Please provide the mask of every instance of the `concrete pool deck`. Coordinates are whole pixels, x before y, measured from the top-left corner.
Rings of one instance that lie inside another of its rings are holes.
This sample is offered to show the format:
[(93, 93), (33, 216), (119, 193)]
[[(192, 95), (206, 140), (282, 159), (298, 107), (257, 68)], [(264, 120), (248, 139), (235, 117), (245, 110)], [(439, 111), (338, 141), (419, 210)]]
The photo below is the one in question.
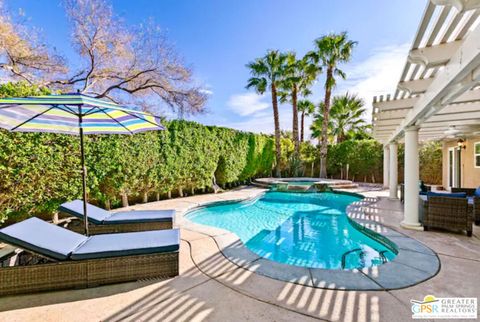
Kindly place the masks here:
[[(204, 232), (194, 231), (179, 219), (182, 237), (180, 256), (180, 276), (171, 279), (142, 281), (87, 289), (55, 292), (0, 298), (0, 320), (16, 321), (35, 320), (48, 321), (71, 320), (85, 321), (98, 320), (144, 320), (185, 321), (189, 320), (232, 321), (246, 320), (263, 321), (290, 321), (295, 319), (337, 321), (404, 321), (411, 318), (410, 299), (422, 300), (427, 293), (439, 297), (480, 297), (480, 227), (474, 226), (473, 238), (465, 235), (434, 231), (411, 231), (400, 228), (400, 222), (403, 218), (402, 206), (399, 201), (386, 198), (387, 192), (382, 190), (364, 191), (359, 187), (358, 191), (371, 198), (381, 197), (370, 204), (360, 205), (362, 211), (352, 211), (351, 216), (358, 221), (369, 220), (370, 228), (377, 229), (385, 228), (395, 230), (420, 242), (436, 252), (442, 267), (436, 276), (422, 283), (400, 290), (359, 291), (331, 290), (277, 280), (238, 266), (223, 255), (216, 240)], [(249, 187), (214, 195), (202, 195), (168, 200), (130, 207), (134, 209), (164, 209), (175, 208), (179, 213), (208, 202), (250, 198), (264, 190)], [(328, 287), (334, 282), (324, 277), (320, 286)]]

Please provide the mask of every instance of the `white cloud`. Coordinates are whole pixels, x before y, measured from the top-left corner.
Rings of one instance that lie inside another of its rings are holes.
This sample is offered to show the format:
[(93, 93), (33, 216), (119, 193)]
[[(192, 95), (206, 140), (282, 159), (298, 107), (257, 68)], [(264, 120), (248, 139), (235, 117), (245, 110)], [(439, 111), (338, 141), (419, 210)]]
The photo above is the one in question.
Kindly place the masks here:
[(213, 95), (213, 91), (209, 89), (200, 89), (199, 91), (204, 94), (208, 95), (209, 96)]
[[(239, 121), (227, 122), (224, 126), (250, 132), (269, 134), (274, 134), (274, 124), (273, 113), (271, 105), (267, 103), (268, 109), (261, 110), (253, 113), (249, 115), (248, 120), (243, 121)], [(279, 114), (280, 128), (283, 130), (292, 131), (292, 113), (291, 106), (287, 104), (279, 104)]]
[(240, 94), (232, 95), (229, 99), (227, 103), (228, 107), (237, 114), (241, 116), (247, 116), (266, 109), (271, 105), (264, 101), (265, 96), (263, 96), (253, 93), (246, 93)]
[(360, 62), (345, 70), (347, 77), (347, 81), (341, 81), (336, 93), (343, 93), (347, 91), (351, 93), (356, 93), (365, 100), (366, 105), (369, 109), (368, 116), (369, 119), (371, 112), (371, 104), (374, 96), (394, 93), (406, 60), (410, 44), (403, 44), (401, 45), (394, 45), (386, 46), (374, 49), (368, 58)]

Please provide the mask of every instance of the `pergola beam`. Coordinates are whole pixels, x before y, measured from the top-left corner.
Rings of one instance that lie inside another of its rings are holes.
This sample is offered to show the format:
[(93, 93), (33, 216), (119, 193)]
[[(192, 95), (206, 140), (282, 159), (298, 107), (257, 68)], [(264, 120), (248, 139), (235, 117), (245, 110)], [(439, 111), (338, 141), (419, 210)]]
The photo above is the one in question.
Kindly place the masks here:
[(446, 127), (451, 126), (472, 125), (479, 125), (480, 119), (480, 118), (468, 118), (470, 119), (454, 120), (449, 120), (433, 122), (426, 122), (422, 123), (422, 128), (433, 127), (437, 127), (442, 126)]
[(437, 114), (429, 118), (428, 121), (424, 122), (425, 124), (446, 121), (458, 121), (474, 119), (480, 119), (480, 111), (477, 110), (476, 112), (462, 113), (453, 113), (441, 114)]
[(426, 68), (431, 68), (444, 65), (448, 63), (450, 59), (453, 55), (459, 48), (462, 42), (461, 40), (448, 43), (444, 43), (437, 45), (421, 48), (415, 49), (409, 52), (408, 61), (413, 64), (418, 64), (423, 66)]
[[(374, 109), (378, 109), (378, 112), (374, 114), (390, 111), (398, 111), (403, 110), (404, 112), (412, 109), (415, 104), (419, 101), (420, 97), (416, 96), (417, 97), (411, 97), (404, 99), (400, 99), (385, 101), (374, 101), (373, 105)], [(480, 102), (480, 89), (473, 89), (465, 92), (453, 100), (450, 105), (463, 103)]]
[(480, 73), (475, 72), (480, 63), (480, 32), (472, 32), (464, 41), (458, 50), (453, 56), (443, 71), (436, 76), (425, 94), (421, 96), (396, 130), (392, 134), (387, 142), (393, 142), (401, 136), (405, 128), (414, 125), (430, 113), (432, 114), (442, 109), (441, 102), (448, 98), (448, 100), (453, 101), (459, 96), (475, 85), (480, 78)]
[(480, 8), (480, 0), (430, 0), (433, 4), (437, 5), (446, 6), (452, 6), (456, 8), (459, 12), (462, 12), (474, 9)]
[(434, 79), (435, 78), (428, 78), (424, 79), (418, 79), (416, 80), (399, 82), (397, 86), (398, 89), (409, 93), (410, 94), (417, 94), (424, 93), (429, 87), (432, 83)]

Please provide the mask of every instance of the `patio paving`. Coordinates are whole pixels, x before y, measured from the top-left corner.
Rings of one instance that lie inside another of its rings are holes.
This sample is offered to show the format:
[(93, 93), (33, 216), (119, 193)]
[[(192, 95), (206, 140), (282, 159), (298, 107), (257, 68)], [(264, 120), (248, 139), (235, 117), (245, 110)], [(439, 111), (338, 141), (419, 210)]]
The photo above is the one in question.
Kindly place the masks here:
[[(381, 197), (373, 203), (365, 202), (353, 214), (359, 222), (365, 221), (372, 228), (383, 233), (387, 231), (392, 240), (409, 236), (428, 247), (401, 251), (411, 256), (432, 250), (437, 253), (441, 263), (441, 268), (437, 275), (430, 279), (414, 286), (397, 290), (367, 291), (352, 291), (325, 289), (278, 280), (258, 274), (250, 268), (256, 265), (258, 270), (263, 259), (244, 257), (245, 262), (231, 261), (218, 249), (224, 244), (230, 244), (236, 241), (215, 229), (198, 232), (191, 230), (187, 223), (180, 219), (177, 224), (181, 227), (182, 240), (180, 252), (180, 276), (166, 280), (150, 280), (95, 288), (6, 297), (0, 299), (0, 321), (57, 321), (61, 320), (82, 321), (154, 320), (171, 321), (241, 321), (245, 320), (264, 321), (320, 320), (333, 321), (403, 321), (411, 319), (410, 299), (422, 300), (425, 295), (430, 294), (440, 297), (480, 297), (480, 227), (474, 226), (473, 238), (465, 235), (434, 231), (411, 231), (400, 228), (399, 224), (403, 217), (402, 206), (399, 201), (386, 198), (388, 192), (359, 186), (358, 191), (370, 198)], [(181, 212), (207, 202), (251, 198), (261, 193), (262, 189), (248, 187), (215, 195), (200, 195), (133, 206), (132, 209), (159, 209), (174, 208)], [(320, 287), (327, 287), (339, 282), (324, 276), (320, 279), (311, 279)], [(417, 243), (406, 247), (420, 247)]]

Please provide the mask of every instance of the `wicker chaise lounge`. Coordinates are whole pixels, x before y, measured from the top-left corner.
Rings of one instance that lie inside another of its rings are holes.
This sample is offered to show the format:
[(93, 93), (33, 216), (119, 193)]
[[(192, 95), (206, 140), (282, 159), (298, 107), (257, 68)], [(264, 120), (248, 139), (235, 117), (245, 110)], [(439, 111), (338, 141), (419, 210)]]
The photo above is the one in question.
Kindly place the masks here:
[(453, 197), (446, 194), (443, 196), (430, 194), (427, 196), (420, 195), (420, 213), (422, 218), (422, 222), (425, 230), (429, 230), (429, 228), (438, 228), (457, 231), (466, 231), (468, 236), (472, 236), (473, 224), (473, 206), (466, 197)]
[[(87, 211), (89, 223), (89, 232), (93, 235), (111, 233), (145, 231), (167, 229), (172, 229), (175, 214), (175, 210), (156, 210), (111, 212), (87, 203)], [(75, 200), (63, 204), (59, 207), (59, 211), (76, 217), (80, 220), (68, 225), (68, 229), (81, 233), (84, 231), (83, 222), (83, 200)]]
[(37, 218), (31, 218), (22, 222), (12, 225), (0, 230), (0, 240), (28, 251), (49, 260), (45, 263), (21, 266), (0, 267), (0, 295), (28, 293), (51, 290), (92, 287), (100, 285), (131, 281), (148, 278), (171, 277), (178, 275), (179, 231), (176, 229), (99, 235), (88, 237), (82, 235), (43, 221)]

